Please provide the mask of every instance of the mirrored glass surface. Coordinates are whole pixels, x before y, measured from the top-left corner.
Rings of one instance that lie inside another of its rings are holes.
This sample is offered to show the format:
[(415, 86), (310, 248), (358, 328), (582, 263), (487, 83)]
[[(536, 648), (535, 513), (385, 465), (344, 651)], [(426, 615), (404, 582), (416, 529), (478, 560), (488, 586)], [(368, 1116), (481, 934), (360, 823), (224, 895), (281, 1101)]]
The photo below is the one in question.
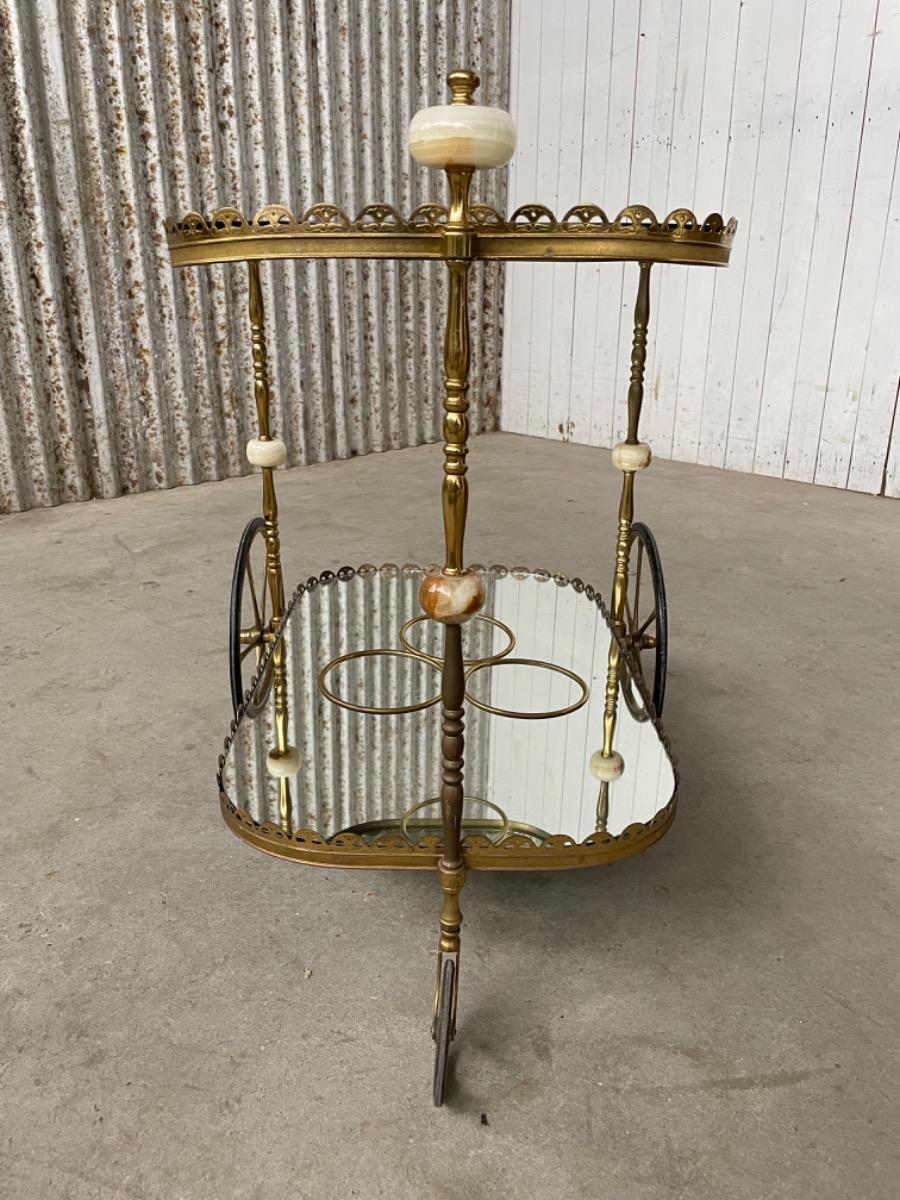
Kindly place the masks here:
[[(464, 831), (499, 839), (511, 831), (535, 838), (564, 833), (579, 842), (601, 827), (614, 835), (636, 822), (647, 822), (669, 802), (674, 790), (674, 770), (657, 729), (638, 703), (626, 704), (620, 687), (614, 748), (624, 757), (625, 771), (604, 796), (588, 765), (592, 753), (602, 745), (604, 702), (611, 634), (592, 593), (547, 573), (497, 568), (484, 572), (486, 602), (481, 615), (463, 627), (463, 648), (467, 671)], [(284, 632), (289, 740), (300, 752), (300, 772), (288, 782), (293, 828), (314, 830), (326, 838), (350, 828), (363, 833), (404, 832), (411, 840), (440, 830), (440, 673), (444, 628), (422, 617), (417, 595), (424, 571), (416, 567), (364, 567), (347, 579), (334, 578), (300, 594), (289, 615)], [(265, 755), (275, 746), (274, 687), (257, 717), (241, 719), (225, 758), (222, 786), (231, 801), (259, 822), (279, 820), (279, 782), (268, 774)]]

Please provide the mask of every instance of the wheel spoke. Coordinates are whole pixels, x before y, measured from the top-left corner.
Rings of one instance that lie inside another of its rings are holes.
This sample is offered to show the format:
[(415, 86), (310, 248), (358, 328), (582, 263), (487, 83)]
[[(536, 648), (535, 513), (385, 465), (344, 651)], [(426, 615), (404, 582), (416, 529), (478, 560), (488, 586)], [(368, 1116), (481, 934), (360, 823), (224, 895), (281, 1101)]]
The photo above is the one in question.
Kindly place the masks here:
[(262, 613), (262, 618), (260, 627), (264, 632), (266, 628), (267, 612), (267, 603), (269, 595), (269, 579), (267, 570), (264, 566), (263, 571), (263, 586), (261, 603)]
[(263, 629), (264, 625), (258, 602), (254, 577), (250, 560), (248, 555), (246, 566), (246, 571), (254, 613), (258, 629)]
[(625, 613), (627, 617), (627, 627), (629, 634), (633, 634), (635, 627), (635, 618), (631, 610), (627, 594), (627, 592), (624, 598)]
[(656, 620), (657, 614), (655, 606), (651, 613), (637, 631), (636, 636), (641, 637), (652, 623)]
[(643, 543), (640, 539), (638, 542), (638, 558), (636, 570), (634, 616), (635, 625), (637, 625), (639, 618), (640, 590), (642, 565), (643, 561)]
[(240, 655), (240, 660), (243, 661), (253, 649), (259, 650), (261, 646), (261, 641), (258, 639), (249, 643), (242, 651)]

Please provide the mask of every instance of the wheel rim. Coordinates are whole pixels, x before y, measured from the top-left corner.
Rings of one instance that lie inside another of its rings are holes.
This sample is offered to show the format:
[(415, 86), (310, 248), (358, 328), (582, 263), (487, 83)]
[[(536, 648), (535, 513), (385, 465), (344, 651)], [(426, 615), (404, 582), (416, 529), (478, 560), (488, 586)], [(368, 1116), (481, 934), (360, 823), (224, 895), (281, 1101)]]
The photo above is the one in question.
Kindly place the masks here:
[[(661, 564), (655, 541), (648, 527), (636, 522), (632, 527), (628, 586), (625, 599), (625, 641), (631, 651), (637, 671), (650, 698), (656, 717), (661, 714), (665, 691), (667, 650), (667, 607)], [(623, 695), (630, 710), (636, 719), (644, 721), (650, 717), (642, 697), (627, 671), (623, 671), (621, 680)]]
[(443, 964), (435, 1030), (435, 1051), (433, 1093), (433, 1104), (439, 1108), (443, 1103), (449, 1058), (449, 1050), (452, 1033), (455, 968), (454, 960), (447, 958)]
[(255, 518), (245, 529), (238, 548), (232, 583), (230, 634), (231, 686), (234, 711), (244, 702), (254, 676), (259, 676), (255, 688), (243, 707), (250, 716), (256, 715), (264, 704), (271, 683), (272, 665), (270, 659), (260, 676), (259, 671), (271, 637), (271, 595), (266, 564), (265, 527), (263, 518)]

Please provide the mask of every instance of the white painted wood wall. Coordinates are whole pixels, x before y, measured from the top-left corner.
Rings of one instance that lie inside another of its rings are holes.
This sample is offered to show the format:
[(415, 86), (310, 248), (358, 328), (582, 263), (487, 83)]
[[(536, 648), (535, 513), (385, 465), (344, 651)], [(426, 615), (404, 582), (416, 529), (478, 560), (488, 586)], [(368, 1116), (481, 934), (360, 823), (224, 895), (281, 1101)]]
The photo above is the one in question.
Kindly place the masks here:
[[(894, 428), (900, 367), (900, 173), (896, 169), (900, 110), (900, 0), (512, 0), (511, 103), (520, 143), (511, 168), (509, 206), (539, 200), (560, 215), (579, 200), (599, 203), (611, 217), (629, 202), (646, 203), (661, 217), (678, 206), (738, 217), (740, 225), (729, 269), (654, 267), (642, 436), (658, 456), (896, 496), (900, 495), (900, 420)], [(623, 435), (636, 265), (518, 265), (507, 268), (502, 426), (511, 431), (609, 447)]]

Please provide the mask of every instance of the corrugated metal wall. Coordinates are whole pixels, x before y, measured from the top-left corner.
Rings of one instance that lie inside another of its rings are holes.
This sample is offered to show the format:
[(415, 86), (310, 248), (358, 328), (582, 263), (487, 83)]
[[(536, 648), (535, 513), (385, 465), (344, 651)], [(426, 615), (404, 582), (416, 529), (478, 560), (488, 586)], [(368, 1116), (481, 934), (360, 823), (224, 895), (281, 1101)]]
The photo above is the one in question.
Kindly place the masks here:
[[(509, 0), (0, 0), (0, 512), (214, 479), (246, 472), (244, 444), (255, 431), (243, 267), (171, 272), (162, 233), (165, 214), (231, 203), (249, 213), (274, 200), (299, 211), (318, 200), (335, 202), (353, 216), (365, 203), (384, 199), (406, 215), (426, 199), (445, 199), (441, 176), (415, 167), (406, 150), (406, 126), (416, 108), (445, 100), (444, 75), (455, 65), (473, 66), (482, 77), (480, 100), (507, 105)], [(434, 440), (439, 436), (443, 270), (436, 264), (278, 264), (263, 268), (275, 397), (275, 428), (289, 445), (290, 463), (318, 461)], [(501, 277), (497, 265), (478, 268), (473, 306), (473, 429), (495, 428), (499, 382)], [(504, 210), (505, 172), (483, 172), (475, 185), (476, 197)]]

